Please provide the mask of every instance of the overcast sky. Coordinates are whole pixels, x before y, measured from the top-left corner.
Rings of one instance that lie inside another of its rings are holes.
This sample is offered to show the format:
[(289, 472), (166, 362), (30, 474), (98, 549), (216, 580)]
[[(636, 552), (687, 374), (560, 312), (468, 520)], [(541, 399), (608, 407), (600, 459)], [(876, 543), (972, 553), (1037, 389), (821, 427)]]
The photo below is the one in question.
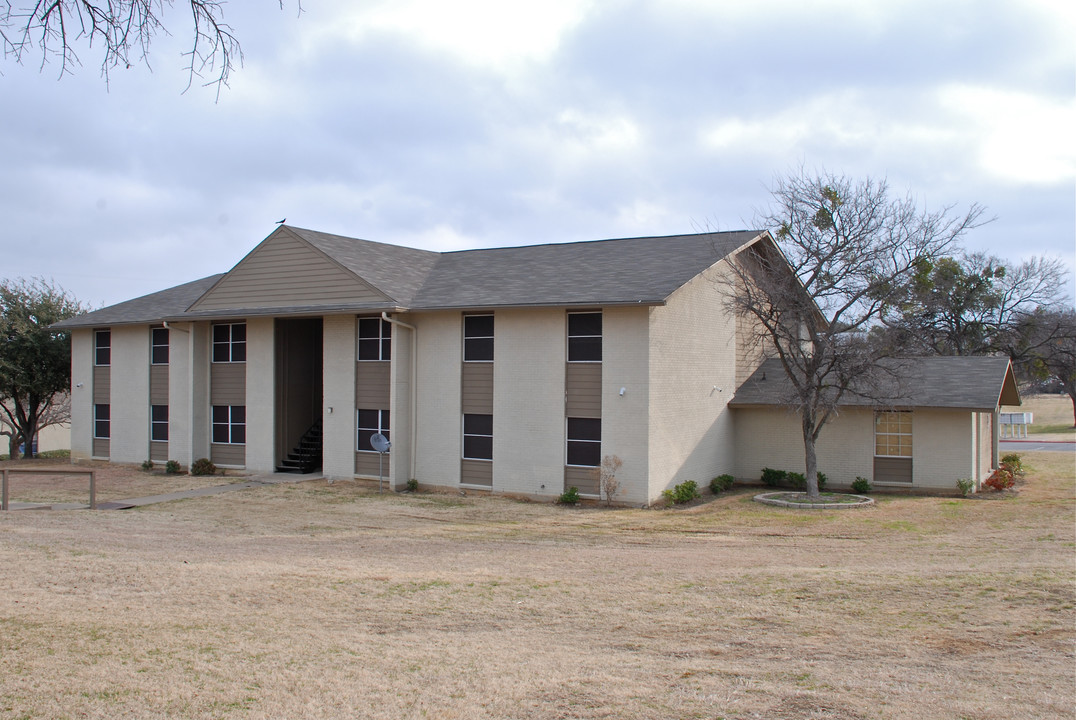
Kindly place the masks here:
[(766, 206), (774, 177), (804, 167), (854, 176), (885, 177), (898, 196), (910, 191), (927, 209), (983, 203), (998, 220), (973, 232), (965, 244), (1014, 260), (1047, 253), (1074, 265), (1076, 230), (1076, 10), (1071, 0), (874, 2), (859, 0), (728, 1), (724, 0), (303, 0), (303, 13), (289, 0), (282, 11), (272, 2), (225, 3), (225, 16), (244, 46), (245, 60), (217, 101), (213, 89), (186, 87), (181, 56), (190, 28), (180, 3), (166, 17), (172, 36), (155, 40), (150, 64), (114, 72), (106, 89), (94, 50), (81, 48), (82, 69), (58, 81), (56, 65), (0, 63), (0, 238), (0, 277), (48, 277), (96, 307), (230, 269), (286, 216), (288, 224), (371, 240), (441, 250), (749, 228), (756, 210)]

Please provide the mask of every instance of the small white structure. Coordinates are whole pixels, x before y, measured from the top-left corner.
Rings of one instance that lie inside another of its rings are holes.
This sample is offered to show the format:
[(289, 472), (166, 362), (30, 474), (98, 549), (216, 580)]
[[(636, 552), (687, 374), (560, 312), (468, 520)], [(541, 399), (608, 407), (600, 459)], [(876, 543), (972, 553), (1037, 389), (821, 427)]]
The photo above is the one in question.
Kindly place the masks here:
[(999, 413), (1000, 434), (1002, 438), (1015, 438), (1019, 437), (1026, 438), (1028, 433), (1028, 426), (1032, 424), (1033, 420), (1033, 413), (1029, 412)]

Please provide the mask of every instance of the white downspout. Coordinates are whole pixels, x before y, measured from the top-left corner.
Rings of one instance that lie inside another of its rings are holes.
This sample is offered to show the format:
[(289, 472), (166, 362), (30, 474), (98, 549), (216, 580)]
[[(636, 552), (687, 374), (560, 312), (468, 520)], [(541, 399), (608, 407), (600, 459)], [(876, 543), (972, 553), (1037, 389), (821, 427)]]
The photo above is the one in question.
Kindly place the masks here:
[(411, 378), (410, 397), (411, 401), (410, 416), (410, 439), (411, 445), (409, 474), (408, 479), (416, 479), (417, 439), (417, 328), (414, 326), (389, 316), (384, 310), (381, 315), (382, 319), (392, 324), (406, 328), (412, 331), (411, 348)]

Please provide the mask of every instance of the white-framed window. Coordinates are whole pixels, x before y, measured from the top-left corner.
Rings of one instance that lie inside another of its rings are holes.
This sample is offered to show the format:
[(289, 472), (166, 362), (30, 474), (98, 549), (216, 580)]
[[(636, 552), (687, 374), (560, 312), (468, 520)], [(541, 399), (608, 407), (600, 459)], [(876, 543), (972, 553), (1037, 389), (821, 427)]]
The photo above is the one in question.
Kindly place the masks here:
[(169, 405), (151, 405), (151, 441), (168, 441), (168, 425)]
[(151, 328), (151, 364), (156, 365), (165, 365), (169, 364), (169, 329), (162, 327)]
[(493, 460), (493, 430), (492, 415), (486, 414), (463, 414), (463, 458), (477, 460)]
[(371, 439), (374, 434), (381, 433), (386, 439), (390, 439), (389, 427), (390, 411), (377, 409), (357, 409), (357, 435), (356, 450), (362, 452), (376, 452), (371, 443)]
[(245, 444), (246, 412), (245, 406), (216, 406), (212, 406), (212, 442), (216, 444)]
[(94, 334), (94, 366), (110, 366), (111, 362), (111, 334), (110, 330), (96, 330)]
[(212, 326), (212, 363), (237, 363), (246, 361), (246, 323), (221, 323)]
[(567, 314), (567, 358), (569, 362), (602, 362), (602, 312), (573, 312)]
[(468, 362), (492, 362), (494, 358), (494, 315), (465, 315), (463, 319), (464, 332), (463, 349), (463, 361)]
[(110, 439), (110, 404), (94, 404), (94, 439)]
[(880, 411), (875, 414), (875, 457), (912, 457), (912, 411)]
[(569, 417), (565, 420), (567, 425), (566, 436), (566, 465), (573, 466), (595, 467), (601, 465), (601, 418), (575, 418)]
[(379, 317), (359, 317), (358, 322), (358, 361), (383, 361), (391, 359), (391, 338), (392, 324)]

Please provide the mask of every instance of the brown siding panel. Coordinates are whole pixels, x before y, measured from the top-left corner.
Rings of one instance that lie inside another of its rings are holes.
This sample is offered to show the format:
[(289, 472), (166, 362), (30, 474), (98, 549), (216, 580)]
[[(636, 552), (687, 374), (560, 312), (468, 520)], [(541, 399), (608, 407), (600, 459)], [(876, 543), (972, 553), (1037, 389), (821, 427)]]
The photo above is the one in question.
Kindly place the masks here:
[(484, 486), (485, 487), (492, 487), (493, 475), (493, 463), (490, 461), (463, 459), (461, 462), (461, 484)]
[(348, 303), (385, 300), (384, 296), (355, 275), (336, 264), (316, 250), (293, 236), (282, 234), (266, 240), (192, 307), (196, 309), (212, 309)]
[[(378, 477), (379, 469), (379, 454), (371, 452), (356, 452), (355, 465), (355, 474), (365, 476)], [(382, 474), (386, 479), (390, 477), (391, 454), (385, 452), (381, 471)]]
[(151, 365), (150, 370), (150, 405), (165, 405), (169, 404), (169, 395), (168, 391), (169, 379), (169, 366), (165, 365)]
[(356, 408), (390, 410), (391, 370), (391, 361), (365, 361), (356, 363)]
[(168, 443), (165, 441), (151, 441), (150, 446), (150, 459), (157, 462), (163, 462), (168, 460)]
[(597, 496), (599, 493), (599, 483), (596, 477), (594, 468), (589, 468), (570, 466), (565, 467), (564, 489), (566, 490), (571, 487), (575, 486), (582, 495), (590, 495)]
[(106, 366), (95, 367), (93, 369), (93, 402), (96, 404), (110, 404), (110, 367)]
[(211, 453), (210, 460), (216, 465), (245, 466), (245, 445), (217, 444), (211, 444)]
[(602, 363), (567, 363), (566, 376), (566, 417), (601, 417)]
[(485, 362), (480, 363), (472, 362), (464, 362), (462, 368), (462, 412), (466, 414), (493, 414), (493, 389), (494, 367), (493, 363)]
[(108, 458), (110, 455), (110, 439), (93, 439), (92, 455), (93, 457), (102, 458)]
[(246, 405), (246, 363), (211, 363), (211, 405)]
[(912, 458), (902, 458), (874, 457), (874, 482), (890, 482), (911, 483), (913, 478), (912, 473)]

